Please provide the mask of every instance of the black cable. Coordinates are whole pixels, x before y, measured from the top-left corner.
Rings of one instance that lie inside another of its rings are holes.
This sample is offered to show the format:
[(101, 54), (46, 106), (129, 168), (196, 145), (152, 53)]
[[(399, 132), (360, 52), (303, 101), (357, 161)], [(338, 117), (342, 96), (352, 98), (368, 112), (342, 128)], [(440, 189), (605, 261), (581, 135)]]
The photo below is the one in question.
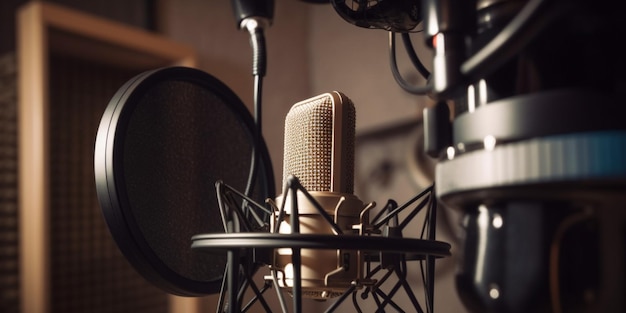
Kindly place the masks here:
[(363, 313), (358, 303), (356, 296), (357, 296), (357, 292), (355, 290), (352, 295), (352, 299), (353, 305), (357, 313)]
[[(252, 154), (248, 180), (245, 190), (245, 195), (251, 198), (254, 190), (260, 159), (260, 146), (262, 139), (262, 100), (263, 78), (266, 74), (267, 60), (265, 38), (262, 25), (250, 32), (250, 42), (253, 52), (253, 56), (252, 73), (254, 77), (254, 115), (255, 127), (253, 135), (253, 141)], [(248, 204), (244, 201), (243, 206)]]
[(402, 33), (401, 36), (406, 51), (410, 59), (414, 66), (418, 71), (425, 79), (429, 78), (431, 74), (428, 70), (423, 64), (419, 58), (413, 46), (409, 33)]
[[(252, 198), (252, 194), (254, 191), (255, 184), (258, 171), (258, 164), (260, 161), (260, 146), (262, 138), (262, 99), (261, 101), (262, 93), (262, 82), (263, 78), (260, 76), (255, 76), (254, 79), (255, 83), (254, 90), (254, 111), (255, 127), (253, 135), (253, 140), (251, 161), (248, 179), (244, 194), (248, 197)], [(248, 202), (244, 201), (244, 206), (246, 206)]]
[(399, 72), (396, 57), (395, 32), (389, 32), (389, 47), (390, 55), (389, 53), (390, 61), (390, 67), (394, 78), (401, 88), (408, 92), (412, 94), (419, 95), (426, 95), (432, 90), (432, 86), (428, 83), (424, 86), (414, 86), (405, 81)]
[(514, 18), (490, 41), (481, 49), (465, 61), (460, 68), (461, 73), (472, 78), (478, 78), (486, 76), (501, 65), (519, 52), (520, 48), (524, 46), (531, 40), (555, 17), (555, 13), (563, 13), (556, 10), (548, 10), (547, 6), (555, 1), (543, 0), (530, 0)]

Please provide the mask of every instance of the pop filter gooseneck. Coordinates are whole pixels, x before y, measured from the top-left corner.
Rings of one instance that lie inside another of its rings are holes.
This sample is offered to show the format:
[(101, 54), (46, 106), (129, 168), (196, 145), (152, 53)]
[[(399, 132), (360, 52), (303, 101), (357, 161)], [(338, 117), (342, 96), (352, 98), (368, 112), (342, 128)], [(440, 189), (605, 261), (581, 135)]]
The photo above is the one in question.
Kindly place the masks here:
[[(227, 86), (209, 74), (195, 69), (180, 67), (169, 67), (146, 72), (136, 76), (119, 89), (110, 102), (102, 118), (96, 140), (94, 165), (97, 192), (104, 217), (115, 242), (134, 268), (151, 283), (169, 293), (184, 296), (199, 296), (219, 292), (226, 263), (226, 254), (198, 254), (189, 249), (192, 236), (201, 233), (224, 233), (217, 202), (215, 183), (221, 180), (240, 190), (246, 189), (255, 137), (255, 125), (252, 117), (243, 103)], [(266, 146), (261, 137), (258, 147), (259, 164), (252, 199), (261, 201), (275, 196), (273, 172)]]

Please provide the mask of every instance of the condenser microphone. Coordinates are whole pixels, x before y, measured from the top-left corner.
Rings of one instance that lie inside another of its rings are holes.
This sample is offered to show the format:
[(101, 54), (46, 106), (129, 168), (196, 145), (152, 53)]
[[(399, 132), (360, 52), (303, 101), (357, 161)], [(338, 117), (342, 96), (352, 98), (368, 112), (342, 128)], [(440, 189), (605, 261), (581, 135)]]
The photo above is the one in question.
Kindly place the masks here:
[[(336, 90), (299, 102), (292, 106), (285, 119), (283, 175), (283, 192), (279, 197), (266, 199), (268, 208), (252, 201), (248, 202), (255, 207), (266, 210), (269, 215), (269, 233), (262, 231), (231, 232), (224, 234), (199, 234), (193, 237), (192, 249), (203, 251), (228, 250), (229, 259), (220, 299), (224, 299), (228, 290), (228, 306), (232, 312), (247, 311), (248, 306), (243, 310), (239, 310), (240, 299), (249, 287), (256, 294), (248, 303), (260, 302), (267, 312), (272, 311), (263, 299), (263, 293), (250, 278), (257, 265), (268, 265), (271, 273), (264, 277), (266, 286), (273, 285), (283, 312), (289, 312), (283, 293), (291, 294), (293, 302), (292, 312), (302, 312), (302, 299), (333, 300), (326, 312), (334, 312), (351, 296), (355, 310), (361, 312), (359, 302), (373, 302), (379, 313), (390, 307), (400, 308), (394, 299), (397, 291), (404, 291), (418, 312), (422, 311), (408, 280), (407, 261), (426, 261), (426, 271), (422, 271), (427, 306), (432, 313), (434, 276), (434, 258), (449, 256), (450, 244), (434, 241), (434, 231), (436, 202), (432, 201), (433, 186), (428, 188), (400, 207), (392, 200), (370, 220), (374, 202), (365, 204), (354, 194), (355, 124), (356, 120), (355, 107), (348, 97)], [(241, 229), (252, 229), (248, 222), (248, 215), (236, 198), (245, 199), (244, 195), (231, 188), (227, 190), (223, 188), (217, 193), (223, 222), (246, 226)], [(404, 229), (424, 207), (428, 218), (428, 240), (404, 235)], [(405, 217), (399, 218), (401, 212)]]
[[(333, 91), (296, 103), (287, 114), (285, 122), (283, 174), (283, 185), (287, 186), (294, 177), (308, 194), (318, 203), (345, 235), (353, 233), (352, 226), (360, 223), (360, 214), (364, 207), (363, 202), (353, 195), (354, 175), (355, 125), (355, 108), (350, 99), (340, 92)], [(359, 270), (359, 263), (356, 251), (301, 249), (302, 264), (301, 268), (302, 297), (324, 299), (339, 295), (344, 292), (357, 277)], [(328, 223), (309, 199), (302, 193), (297, 193), (296, 200), (300, 234), (340, 235)], [(277, 249), (275, 257), (275, 266), (283, 269), (284, 279), (279, 279), (282, 288), (290, 288), (293, 284), (292, 249)], [(279, 207), (285, 200), (285, 213), (290, 216), (293, 212), (293, 195), (285, 191), (276, 201)], [(284, 218), (277, 227), (279, 233), (294, 233), (289, 218)]]

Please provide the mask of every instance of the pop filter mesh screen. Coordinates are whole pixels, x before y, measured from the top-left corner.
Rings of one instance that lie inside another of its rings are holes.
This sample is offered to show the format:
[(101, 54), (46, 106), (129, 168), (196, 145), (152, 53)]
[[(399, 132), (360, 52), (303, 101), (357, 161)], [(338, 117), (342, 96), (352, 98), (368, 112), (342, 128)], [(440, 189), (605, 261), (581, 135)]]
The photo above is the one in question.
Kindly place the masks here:
[(215, 181), (220, 180), (242, 192), (246, 185), (252, 150), (251, 136), (247, 127), (230, 105), (210, 91), (191, 82), (171, 80), (155, 84), (142, 98), (133, 110), (125, 132), (123, 151), (123, 177), (130, 211), (147, 245), (166, 266), (185, 278), (200, 281), (212, 281), (221, 277), (225, 268), (226, 258), (224, 253), (207, 254), (194, 252), (190, 249), (191, 237), (203, 233), (219, 233), (223, 231), (215, 189)]

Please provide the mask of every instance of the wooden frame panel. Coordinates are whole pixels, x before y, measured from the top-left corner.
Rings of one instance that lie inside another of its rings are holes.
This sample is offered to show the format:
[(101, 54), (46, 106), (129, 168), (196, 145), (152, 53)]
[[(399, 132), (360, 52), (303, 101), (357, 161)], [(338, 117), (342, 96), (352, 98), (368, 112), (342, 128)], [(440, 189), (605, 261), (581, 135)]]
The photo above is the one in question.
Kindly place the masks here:
[[(145, 70), (163, 66), (176, 65), (194, 67), (196, 63), (195, 50), (185, 45), (174, 42), (156, 34), (48, 3), (36, 1), (21, 7), (17, 13), (18, 102), (19, 187), (20, 271), (20, 290), (21, 312), (50, 312), (50, 279), (49, 218), (50, 206), (49, 122), (48, 57), (50, 52), (58, 52), (75, 57), (137, 70)], [(189, 312), (200, 306), (197, 298), (181, 298), (172, 296), (170, 300), (170, 312)]]

